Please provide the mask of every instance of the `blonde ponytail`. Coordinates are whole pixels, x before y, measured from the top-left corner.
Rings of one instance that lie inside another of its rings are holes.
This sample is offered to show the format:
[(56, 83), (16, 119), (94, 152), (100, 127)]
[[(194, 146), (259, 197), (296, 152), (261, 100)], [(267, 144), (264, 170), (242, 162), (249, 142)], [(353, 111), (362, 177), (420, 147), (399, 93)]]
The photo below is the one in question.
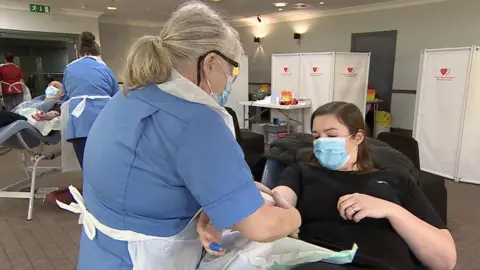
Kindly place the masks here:
[(203, 55), (214, 50), (220, 51), (233, 59), (238, 59), (243, 52), (237, 31), (233, 28), (224, 20), (220, 14), (201, 1), (187, 1), (182, 5), (173, 13), (168, 21), (164, 23), (158, 37), (152, 36), (145, 36), (137, 40), (131, 48), (127, 58), (127, 62), (124, 80), (125, 89), (124, 92), (141, 88), (149, 84), (160, 84), (166, 82), (170, 77), (173, 68), (186, 60), (192, 61), (194, 63)]
[(140, 88), (149, 84), (158, 84), (166, 82), (170, 77), (173, 66), (172, 56), (168, 49), (167, 44), (158, 37), (154, 36), (143, 36), (136, 41), (131, 48), (127, 58), (126, 69), (124, 79), (125, 88), (123, 93), (126, 94), (126, 89), (133, 89)]

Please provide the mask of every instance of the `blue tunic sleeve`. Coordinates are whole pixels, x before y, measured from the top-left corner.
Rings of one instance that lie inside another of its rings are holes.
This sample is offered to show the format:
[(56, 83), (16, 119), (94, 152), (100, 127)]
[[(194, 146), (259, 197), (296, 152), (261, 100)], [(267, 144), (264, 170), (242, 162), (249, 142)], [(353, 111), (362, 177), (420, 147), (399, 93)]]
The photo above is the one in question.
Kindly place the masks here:
[(110, 95), (113, 97), (120, 89), (119, 85), (112, 71), (108, 68), (108, 74), (110, 78), (111, 84), (111, 91)]
[(252, 214), (263, 205), (264, 201), (256, 187), (249, 168), (244, 159), (243, 153), (230, 130), (225, 124), (224, 120), (215, 112), (211, 110), (206, 110), (193, 119), (184, 130), (176, 158), (177, 170), (189, 190), (204, 210), (216, 228), (221, 229), (230, 227)]

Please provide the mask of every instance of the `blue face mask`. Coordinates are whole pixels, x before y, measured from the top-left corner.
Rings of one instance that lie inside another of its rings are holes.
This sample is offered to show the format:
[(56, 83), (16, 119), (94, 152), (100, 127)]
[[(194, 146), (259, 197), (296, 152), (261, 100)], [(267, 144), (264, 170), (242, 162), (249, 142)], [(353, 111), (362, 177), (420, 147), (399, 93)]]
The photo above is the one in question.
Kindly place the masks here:
[[(347, 163), (351, 156), (350, 153), (345, 152), (346, 138), (337, 137), (335, 138), (319, 138), (314, 141), (314, 147), (313, 152), (320, 164), (324, 167), (331, 170), (338, 170), (342, 168)], [(352, 135), (347, 138), (348, 140)]]
[(221, 106), (224, 107), (228, 100), (229, 96), (232, 90), (233, 80), (234, 79), (230, 76), (228, 76), (227, 81), (226, 87), (225, 88), (220, 95), (212, 92), (211, 94), (210, 94), (215, 101)]
[(45, 97), (48, 98), (53, 99), (58, 98), (61, 90), (60, 90), (53, 86), (48, 86), (45, 91)]

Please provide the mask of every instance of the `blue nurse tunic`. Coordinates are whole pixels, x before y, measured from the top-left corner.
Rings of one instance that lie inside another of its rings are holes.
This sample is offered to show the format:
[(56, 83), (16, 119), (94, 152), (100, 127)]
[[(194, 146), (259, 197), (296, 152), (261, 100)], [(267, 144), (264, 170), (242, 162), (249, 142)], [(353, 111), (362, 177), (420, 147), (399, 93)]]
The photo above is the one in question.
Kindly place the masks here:
[[(85, 152), (83, 177), (84, 181), (83, 194), (87, 208), (101, 223), (114, 229), (135, 231), (147, 235), (166, 237), (178, 234), (201, 207), (205, 210), (215, 227), (219, 229), (230, 227), (254, 212), (263, 205), (264, 201), (255, 185), (248, 167), (244, 160), (243, 153), (230, 130), (218, 113), (205, 105), (190, 102), (161, 91), (155, 84), (145, 88), (129, 92), (128, 97), (118, 94), (108, 103), (93, 125), (88, 138)], [(127, 243), (111, 239), (97, 230), (97, 235), (92, 241), (82, 232), (78, 269), (83, 270), (99, 269), (106, 270), (132, 269)]]
[[(85, 57), (68, 65), (64, 72), (63, 83), (63, 92), (71, 98), (85, 95), (92, 96), (114, 96), (119, 90), (119, 86), (111, 70), (104, 64), (91, 57)], [(66, 139), (69, 140), (75, 138), (87, 137), (91, 127), (100, 112), (107, 103), (109, 99), (98, 99), (92, 100), (88, 99), (84, 110), (82, 114), (79, 118), (72, 117), (68, 120)], [(69, 106), (70, 115), (81, 99), (71, 99)]]

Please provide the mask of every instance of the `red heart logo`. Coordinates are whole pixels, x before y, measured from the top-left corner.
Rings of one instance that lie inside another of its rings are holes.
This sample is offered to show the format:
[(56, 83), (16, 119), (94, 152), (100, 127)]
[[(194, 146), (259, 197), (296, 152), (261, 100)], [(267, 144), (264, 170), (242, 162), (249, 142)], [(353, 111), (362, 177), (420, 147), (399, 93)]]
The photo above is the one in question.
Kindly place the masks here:
[(288, 67), (284, 67), (284, 72), (288, 72), (289, 68)]
[(354, 69), (353, 67), (350, 67), (346, 69), (349, 71), (347, 72), (351, 73), (355, 70)]
[(443, 69), (440, 69), (441, 74), (444, 76), (446, 76), (448, 73), (449, 75), (450, 69), (446, 68), (441, 68)]
[(313, 72), (317, 72), (318, 71), (318, 67), (313, 67)]

